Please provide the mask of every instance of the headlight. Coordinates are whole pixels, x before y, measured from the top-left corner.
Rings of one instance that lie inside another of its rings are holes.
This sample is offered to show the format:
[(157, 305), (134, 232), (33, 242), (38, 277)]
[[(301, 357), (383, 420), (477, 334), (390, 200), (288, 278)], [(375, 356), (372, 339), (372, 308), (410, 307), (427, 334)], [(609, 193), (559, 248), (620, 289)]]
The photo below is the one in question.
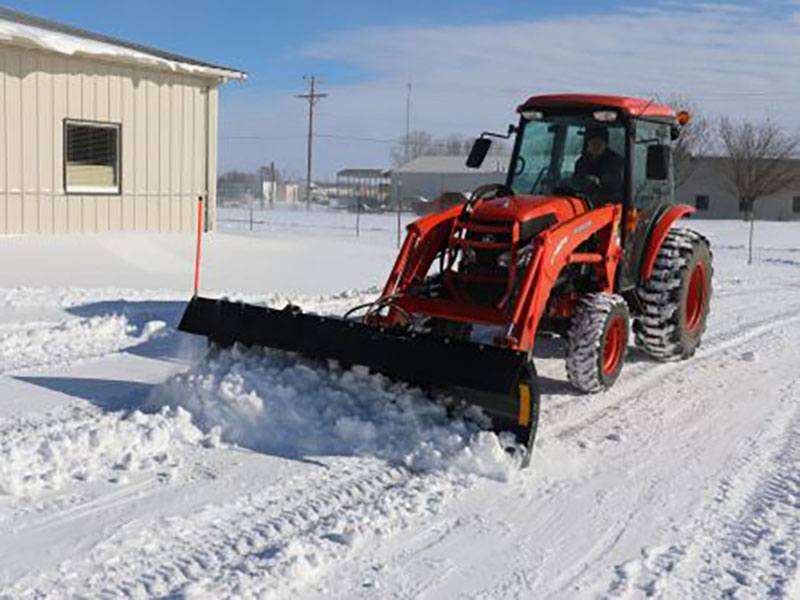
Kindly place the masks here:
[(465, 264), (474, 264), (477, 260), (477, 255), (475, 249), (470, 247), (465, 247), (462, 251), (462, 262)]
[[(517, 267), (522, 268), (526, 266), (530, 259), (532, 249), (532, 245), (529, 244), (517, 251)], [(498, 255), (497, 262), (498, 267), (506, 269), (509, 268), (511, 256), (511, 252), (510, 250)]]
[(511, 251), (506, 251), (499, 255), (497, 259), (497, 265), (502, 268), (507, 268), (509, 267)]

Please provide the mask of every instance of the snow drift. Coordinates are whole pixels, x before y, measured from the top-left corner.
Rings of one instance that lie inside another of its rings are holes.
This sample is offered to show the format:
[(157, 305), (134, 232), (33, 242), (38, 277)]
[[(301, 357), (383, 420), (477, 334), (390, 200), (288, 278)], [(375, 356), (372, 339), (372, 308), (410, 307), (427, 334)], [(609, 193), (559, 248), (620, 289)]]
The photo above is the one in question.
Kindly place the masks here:
[(285, 352), (237, 349), (213, 353), (184, 373), (176, 375), (154, 390), (148, 402), (151, 407), (169, 406), (187, 409), (199, 427), (228, 441), (265, 453), (295, 458), (337, 455), (370, 455), (420, 471), (454, 469), (505, 481), (518, 466), (503, 448), (511, 440), (479, 429), (472, 419), (449, 418), (444, 407), (431, 401), (422, 391), (368, 372), (360, 367), (342, 371), (334, 363), (329, 370)]
[(128, 473), (149, 469), (154, 464), (161, 465), (166, 473), (181, 466), (175, 450), (182, 444), (198, 444), (205, 436), (191, 423), (190, 415), (182, 409), (173, 410), (166, 407), (157, 414), (148, 415), (135, 411), (127, 415), (119, 412), (98, 416), (95, 411), (74, 411), (65, 418), (26, 427), (9, 428), (0, 432), (0, 495), (23, 496), (34, 496), (44, 491), (60, 489), (71, 482), (88, 481), (105, 478), (115, 482), (125, 482)]

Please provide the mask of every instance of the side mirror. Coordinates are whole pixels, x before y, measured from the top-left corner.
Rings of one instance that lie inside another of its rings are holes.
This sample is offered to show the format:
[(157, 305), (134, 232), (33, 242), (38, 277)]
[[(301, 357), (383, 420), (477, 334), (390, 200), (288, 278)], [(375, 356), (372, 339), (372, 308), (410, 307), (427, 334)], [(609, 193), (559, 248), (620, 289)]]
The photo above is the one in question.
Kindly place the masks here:
[(492, 143), (491, 139), (482, 137), (475, 140), (466, 161), (466, 166), (470, 168), (479, 168), (482, 164), (487, 155)]
[(667, 180), (669, 177), (669, 169), (671, 160), (671, 147), (667, 145), (649, 145), (647, 149), (646, 168), (646, 179), (651, 180)]

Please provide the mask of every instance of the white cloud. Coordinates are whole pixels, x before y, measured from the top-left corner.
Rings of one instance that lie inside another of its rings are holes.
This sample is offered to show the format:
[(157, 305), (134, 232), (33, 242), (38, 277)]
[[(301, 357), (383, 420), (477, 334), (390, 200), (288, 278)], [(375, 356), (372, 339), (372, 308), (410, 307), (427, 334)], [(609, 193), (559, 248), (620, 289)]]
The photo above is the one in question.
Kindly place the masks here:
[[(784, 3), (783, 10), (761, 10), (761, 6), (670, 3), (651, 9), (620, 9), (610, 13), (459, 27), (373, 28), (335, 34), (303, 50), (307, 56), (342, 61), (371, 74), (371, 79), (358, 84), (326, 87), (331, 96), (320, 103), (319, 131), (377, 138), (395, 138), (403, 132), (404, 86), (409, 75), (413, 80), (413, 126), (439, 133), (470, 133), (502, 126), (515, 119), (514, 106), (535, 92), (586, 91), (640, 95), (681, 93), (690, 97), (709, 114), (761, 118), (768, 115), (794, 128), (799, 125), (798, 108), (800, 101), (800, 12)], [(270, 113), (284, 115), (259, 129), (295, 138), (277, 146), (297, 172), (302, 172), (304, 111), (300, 101), (286, 97), (274, 103), (258, 105), (256, 99), (246, 95), (224, 110), (241, 110), (240, 118), (229, 117), (224, 121), (226, 132), (238, 131)], [(344, 166), (385, 164), (389, 155), (387, 145), (321, 140), (317, 144), (319, 172), (329, 174)]]

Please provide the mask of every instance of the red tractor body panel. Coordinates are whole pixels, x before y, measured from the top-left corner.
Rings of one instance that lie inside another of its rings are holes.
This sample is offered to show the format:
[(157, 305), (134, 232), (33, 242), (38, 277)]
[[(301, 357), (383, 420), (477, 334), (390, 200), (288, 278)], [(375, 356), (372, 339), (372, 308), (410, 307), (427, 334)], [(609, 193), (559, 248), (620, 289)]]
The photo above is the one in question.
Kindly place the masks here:
[(517, 107), (517, 112), (540, 109), (562, 107), (566, 108), (585, 107), (609, 108), (618, 110), (629, 116), (638, 117), (642, 116), (665, 117), (675, 117), (675, 112), (671, 107), (644, 99), (618, 96), (591, 94), (549, 94), (533, 96)]

